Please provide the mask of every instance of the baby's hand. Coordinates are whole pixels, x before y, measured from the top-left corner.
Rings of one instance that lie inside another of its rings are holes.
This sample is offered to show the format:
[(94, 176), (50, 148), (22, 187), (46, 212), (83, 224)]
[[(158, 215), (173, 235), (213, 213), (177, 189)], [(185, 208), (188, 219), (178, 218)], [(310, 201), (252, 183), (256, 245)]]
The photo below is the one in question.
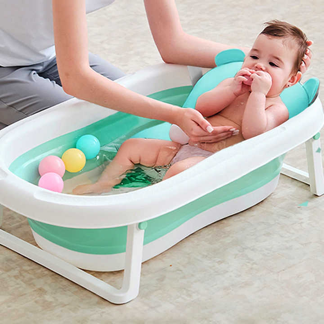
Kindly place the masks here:
[(251, 87), (251, 91), (254, 92), (260, 92), (264, 94), (265, 95), (267, 95), (271, 87), (272, 83), (272, 79), (269, 73), (262, 71), (257, 71), (251, 75), (252, 82)]
[(236, 74), (233, 80), (232, 87), (233, 92), (235, 96), (237, 96), (241, 95), (250, 90), (250, 88), (252, 81), (251, 76), (254, 71), (251, 70), (247, 68), (243, 68)]

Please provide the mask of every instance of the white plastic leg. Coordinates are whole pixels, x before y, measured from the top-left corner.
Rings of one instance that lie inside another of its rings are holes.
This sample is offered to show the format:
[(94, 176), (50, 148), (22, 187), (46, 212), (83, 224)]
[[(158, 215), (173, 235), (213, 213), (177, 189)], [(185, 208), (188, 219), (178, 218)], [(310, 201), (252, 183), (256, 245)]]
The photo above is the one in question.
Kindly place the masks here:
[(103, 298), (113, 303), (118, 304), (126, 303), (137, 297), (139, 290), (142, 257), (144, 234), (144, 230), (139, 229), (136, 224), (128, 226), (127, 238), (126, 255), (125, 269), (122, 288), (119, 290), (114, 287), (91, 275), (62, 260), (0, 229), (0, 244), (38, 263), (85, 288)]
[(0, 203), (0, 227), (1, 229), (3, 218), (4, 208)]
[(316, 139), (312, 138), (306, 142), (306, 149), (308, 168), (310, 188), (311, 192), (318, 196), (324, 195), (324, 180), (322, 160), (322, 156), (320, 138)]
[(291, 166), (287, 164), (283, 163), (282, 169), (281, 170), (281, 174), (283, 174), (289, 177), (304, 183), (309, 185), (309, 174), (306, 172), (297, 168)]

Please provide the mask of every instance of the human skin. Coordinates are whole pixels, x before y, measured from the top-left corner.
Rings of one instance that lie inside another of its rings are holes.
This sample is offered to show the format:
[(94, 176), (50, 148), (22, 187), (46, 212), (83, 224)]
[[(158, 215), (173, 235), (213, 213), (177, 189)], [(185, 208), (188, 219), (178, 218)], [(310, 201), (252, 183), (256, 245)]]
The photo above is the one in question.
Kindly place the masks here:
[[(73, 96), (102, 106), (148, 118), (161, 120), (176, 124), (183, 129), (193, 142), (205, 141), (216, 142), (231, 137), (233, 133), (230, 126), (218, 127), (213, 127), (197, 111), (185, 109), (157, 101), (135, 93), (111, 81), (95, 72), (89, 67), (87, 31), (85, 9), (85, 1), (75, 0), (52, 0), (53, 12), (54, 34), (57, 58), (58, 68), (64, 91)], [(215, 67), (214, 59), (217, 54), (231, 46), (202, 39), (189, 35), (183, 31), (174, 0), (144, 0), (145, 7), (152, 34), (155, 42), (163, 60), (168, 63), (182, 64), (205, 67)], [(311, 59), (308, 55), (305, 59), (305, 71)], [(247, 48), (242, 49), (247, 52)]]
[[(299, 81), (301, 73), (293, 71), (297, 50), (297, 45), (291, 44), (287, 45), (286, 39), (279, 38), (261, 34), (257, 38), (246, 58), (240, 71), (232, 78), (225, 80), (212, 90), (205, 93), (198, 98), (195, 108), (205, 116), (210, 116), (209, 120), (213, 126), (221, 127), (225, 124), (242, 131), (241, 133), (217, 142), (200, 144), (201, 148), (211, 152), (216, 152), (249, 138), (253, 137), (271, 129), (285, 122), (289, 116), (288, 111), (280, 98), (280, 94), (286, 87), (291, 86)], [(136, 164), (140, 164), (150, 167), (168, 165), (182, 146), (178, 143), (167, 141), (151, 139), (129, 139), (123, 143), (112, 162), (108, 165), (97, 182), (93, 184), (79, 186), (73, 190), (73, 194), (101, 193), (110, 191), (112, 187), (121, 182), (124, 175), (127, 171), (133, 169)], [(163, 180), (167, 179), (189, 168), (205, 159), (202, 155), (187, 158), (172, 165), (167, 172)]]

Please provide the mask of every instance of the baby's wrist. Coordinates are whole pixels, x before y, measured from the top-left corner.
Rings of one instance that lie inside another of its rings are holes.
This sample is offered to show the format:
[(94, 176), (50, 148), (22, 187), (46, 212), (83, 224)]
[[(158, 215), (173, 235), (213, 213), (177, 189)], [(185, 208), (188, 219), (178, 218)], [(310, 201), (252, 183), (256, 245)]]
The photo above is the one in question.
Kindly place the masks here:
[(259, 90), (251, 90), (251, 94), (252, 93), (256, 95), (262, 95), (266, 97), (267, 94), (268, 93), (261, 90), (257, 89)]
[(234, 81), (233, 79), (233, 83), (229, 86), (229, 91), (228, 89), (229, 95), (231, 95), (235, 98), (233, 98), (234, 100), (237, 96), (238, 98), (239, 93), (235, 93), (237, 92), (236, 85)]

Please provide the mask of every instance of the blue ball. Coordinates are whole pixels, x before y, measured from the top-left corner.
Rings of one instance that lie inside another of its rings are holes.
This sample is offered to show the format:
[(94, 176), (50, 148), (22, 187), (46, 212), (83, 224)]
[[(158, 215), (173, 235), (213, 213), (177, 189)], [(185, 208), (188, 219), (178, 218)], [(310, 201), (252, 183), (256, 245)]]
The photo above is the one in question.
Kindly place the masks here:
[(82, 151), (84, 154), (87, 160), (91, 159), (97, 156), (100, 150), (100, 143), (98, 139), (94, 136), (92, 135), (82, 135), (84, 136), (80, 137), (76, 144), (76, 148)]

